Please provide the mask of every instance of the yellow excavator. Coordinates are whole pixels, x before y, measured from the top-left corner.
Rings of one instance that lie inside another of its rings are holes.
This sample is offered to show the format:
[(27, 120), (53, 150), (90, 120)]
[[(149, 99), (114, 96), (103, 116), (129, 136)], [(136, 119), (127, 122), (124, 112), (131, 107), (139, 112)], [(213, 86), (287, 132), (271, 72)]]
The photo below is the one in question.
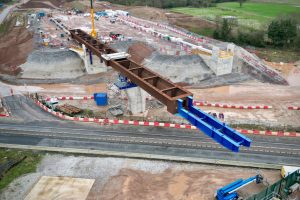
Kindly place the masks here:
[(93, 1), (94, 0), (90, 0), (91, 6), (91, 12), (90, 10), (91, 14), (92, 26), (92, 30), (90, 34), (91, 34), (92, 37), (96, 38), (97, 36), (97, 34), (95, 30), (94, 17)]

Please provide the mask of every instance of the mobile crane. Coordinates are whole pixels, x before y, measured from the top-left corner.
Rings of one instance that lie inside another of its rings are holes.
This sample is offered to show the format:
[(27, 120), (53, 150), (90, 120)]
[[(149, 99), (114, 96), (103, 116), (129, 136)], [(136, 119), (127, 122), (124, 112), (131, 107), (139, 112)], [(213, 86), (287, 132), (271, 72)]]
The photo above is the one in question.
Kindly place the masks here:
[(91, 34), (92, 37), (96, 38), (97, 34), (95, 30), (94, 17), (93, 1), (94, 0), (90, 0), (91, 6), (91, 12), (90, 10), (91, 14), (92, 30), (90, 34)]
[(238, 195), (237, 190), (238, 190), (253, 182), (256, 182), (256, 184), (262, 183), (263, 179), (263, 176), (259, 174), (256, 175), (245, 180), (241, 179), (239, 179), (228, 185), (221, 188), (217, 190), (216, 199), (219, 200), (234, 200), (241, 199)]

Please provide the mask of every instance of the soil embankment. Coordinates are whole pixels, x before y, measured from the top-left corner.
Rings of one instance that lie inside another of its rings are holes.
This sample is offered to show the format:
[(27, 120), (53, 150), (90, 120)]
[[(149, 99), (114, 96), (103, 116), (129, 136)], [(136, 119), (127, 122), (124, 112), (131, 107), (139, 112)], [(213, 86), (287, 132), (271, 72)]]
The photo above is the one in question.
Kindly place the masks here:
[(33, 36), (27, 29), (18, 27), (14, 27), (9, 33), (5, 35), (0, 38), (0, 73), (5, 74), (11, 75), (15, 75), (19, 74), (21, 70), (18, 66), (26, 62), (27, 57), (31, 52), (33, 48)]
[(20, 66), (23, 70), (21, 78), (42, 79), (54, 79), (75, 78), (84, 75), (84, 69), (82, 61), (74, 52), (67, 50), (61, 50), (57, 49), (53, 50), (51, 49), (40, 51), (42, 50), (34, 51), (29, 55), (26, 63)]
[(166, 10), (161, 9), (157, 8), (148, 7), (140, 6), (135, 6), (131, 7), (125, 8), (131, 15), (148, 20), (161, 22), (162, 21), (168, 22), (172, 25), (178, 26), (186, 29), (189, 30), (196, 32), (202, 29), (212, 29), (216, 28), (216, 23), (212, 22), (196, 17), (190, 15), (186, 15), (181, 13), (169, 12)]
[(62, 6), (63, 5), (68, 2), (72, 2), (74, 0), (45, 0), (47, 1), (43, 0), (31, 0), (21, 6), (21, 8), (58, 8)]

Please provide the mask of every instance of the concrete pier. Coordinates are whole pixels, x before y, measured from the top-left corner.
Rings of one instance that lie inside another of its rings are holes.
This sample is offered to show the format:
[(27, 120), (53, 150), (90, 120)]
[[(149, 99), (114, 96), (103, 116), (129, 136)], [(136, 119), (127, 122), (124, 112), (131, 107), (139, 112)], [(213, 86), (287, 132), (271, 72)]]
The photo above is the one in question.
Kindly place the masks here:
[[(98, 73), (105, 72), (107, 71), (107, 67), (106, 67), (105, 63), (101, 63), (99, 58), (97, 57), (99, 56), (95, 56), (89, 52), (87, 52), (85, 45), (82, 45), (82, 49), (78, 48), (70, 48), (71, 51), (73, 51), (78, 54), (81, 59), (83, 60), (86, 73), (89, 74), (94, 74)], [(92, 62), (91, 60), (92, 58)]]
[(146, 108), (146, 102), (147, 92), (146, 92), (142, 89), (139, 87), (134, 87), (125, 90), (125, 93), (128, 98), (128, 107), (129, 111), (133, 114), (139, 114), (145, 112)]

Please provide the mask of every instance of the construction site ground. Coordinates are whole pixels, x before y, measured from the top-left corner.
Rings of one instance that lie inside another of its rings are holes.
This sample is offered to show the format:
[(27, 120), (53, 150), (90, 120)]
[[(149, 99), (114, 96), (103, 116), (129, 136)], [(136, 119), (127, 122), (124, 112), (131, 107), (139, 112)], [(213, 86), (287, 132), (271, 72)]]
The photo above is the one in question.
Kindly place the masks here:
[[(170, 114), (164, 105), (153, 99), (147, 101), (147, 111), (142, 115), (133, 116), (128, 114), (127, 107), (128, 102), (122, 92), (114, 93), (111, 88), (117, 77), (118, 73), (110, 69), (105, 73), (93, 74), (86, 74), (82, 60), (74, 53), (67, 49), (75, 44), (65, 36), (61, 38), (62, 33), (47, 16), (34, 24), (35, 34), (23, 27), (14, 27), (4, 36), (0, 38), (0, 79), (0, 96), (16, 114), (11, 116), (11, 119), (34, 120), (60, 120), (43, 111), (25, 97), (20, 95), (36, 93), (45, 97), (74, 96), (91, 96), (96, 92), (108, 92), (110, 105), (103, 107), (96, 106), (94, 100), (62, 100), (58, 104), (70, 104), (85, 110), (91, 110), (100, 117), (114, 117), (108, 114), (108, 107), (120, 105), (125, 109), (124, 119), (131, 119), (153, 121), (168, 121), (180, 123), (187, 123), (181, 118)], [(245, 105), (270, 105), (273, 109), (230, 109), (202, 106), (201, 109), (207, 112), (224, 114), (226, 123), (234, 124), (261, 125), (264, 129), (273, 128), (280, 130), (299, 130), (300, 124), (300, 110), (288, 110), (287, 106), (300, 106), (300, 61), (293, 63), (277, 63), (267, 62), (267, 64), (281, 73), (288, 82), (290, 86), (273, 85), (235, 74), (226, 79), (237, 79), (235, 85), (228, 82), (223, 86), (206, 88), (200, 87), (198, 83), (213, 76), (212, 72), (199, 56), (193, 55), (176, 46), (119, 22), (111, 24), (108, 18), (101, 18), (96, 22), (96, 28), (99, 35), (107, 37), (111, 31), (125, 35), (126, 41), (118, 41), (111, 45), (119, 51), (129, 51), (133, 59), (144, 64), (185, 87), (193, 93), (195, 100), (226, 104)], [(63, 176), (96, 180), (88, 195), (88, 200), (97, 199), (184, 199), (188, 200), (197, 199), (213, 199), (215, 190), (239, 178), (248, 178), (258, 173), (256, 169), (155, 161), (114, 158), (101, 158), (76, 156), (47, 155), (38, 168), (37, 172), (25, 175), (17, 179), (4, 191), (0, 195), (0, 199), (24, 199), (34, 186), (41, 176)], [(164, 22), (190, 29), (194, 26), (205, 28), (213, 28), (214, 24), (201, 19), (154, 8), (133, 6), (135, 7), (116, 6), (106, 2), (97, 2), (95, 4), (95, 10), (108, 9), (121, 9), (128, 10), (132, 15), (153, 21)], [(31, 0), (20, 8), (38, 11), (42, 8), (52, 9), (71, 8), (76, 4), (81, 6), (85, 11), (89, 11), (89, 1), (73, 1), (51, 0), (47, 1)], [(68, 15), (57, 10), (50, 10), (55, 18), (60, 18), (64, 24), (70, 28), (81, 28), (87, 32), (91, 30), (90, 17)], [(37, 27), (50, 34), (55, 48), (46, 47), (41, 44)], [(271, 170), (260, 170), (271, 184), (280, 178), (279, 171)], [(264, 186), (252, 184), (240, 191), (245, 196), (256, 193), (262, 190)], [(195, 43), (188, 38), (159, 27), (154, 27), (160, 32), (183, 38), (187, 41)], [(174, 55), (180, 50), (180, 57)], [(12, 88), (14, 96), (10, 96)]]
[[(274, 109), (266, 110), (249, 110), (227, 109), (208, 107), (202, 107), (206, 112), (224, 113), (226, 122), (241, 124), (250, 124), (281, 127), (290, 126), (297, 127), (300, 125), (299, 118), (299, 112), (287, 110), (287, 106), (297, 106), (299, 103), (299, 94), (297, 89), (300, 85), (299, 80), (299, 64), (267, 63), (268, 65), (281, 72), (289, 82), (290, 86), (280, 86), (262, 83), (255, 81), (250, 81), (235, 85), (219, 87), (210, 89), (190, 89), (193, 93), (196, 100), (201, 100), (215, 103), (249, 105), (271, 105)], [(47, 79), (68, 80), (67, 78), (74, 78), (73, 84), (48, 84), (34, 85), (41, 89), (34, 88), (34, 91), (49, 96), (66, 96), (71, 95), (75, 96), (86, 95), (91, 95), (95, 92), (107, 92), (107, 84), (101, 83), (94, 85), (81, 85), (76, 77), (85, 76), (82, 64), (80, 60), (65, 50), (44, 50), (41, 52), (48, 55), (40, 55), (38, 48), (37, 50), (31, 53), (26, 63), (21, 66), (23, 70), (21, 77), (29, 79), (39, 79), (46, 78), (45, 83), (47, 83)], [(128, 49), (137, 62), (141, 62), (144, 58), (146, 66), (152, 66), (153, 69), (162, 70), (162, 63), (169, 63), (164, 67), (172, 66), (172, 70), (167, 70), (172, 79), (183, 84), (186, 77), (194, 76), (196, 72), (192, 70), (185, 70), (186, 65), (192, 68), (199, 68), (198, 73), (202, 73), (198, 61), (193, 61), (193, 63), (185, 63), (192, 58), (187, 57), (186, 60), (176, 61), (175, 56), (172, 62), (167, 62), (167, 58), (162, 57), (160, 61), (157, 57), (147, 60), (153, 48), (161, 54), (172, 52), (172, 46), (169, 42), (153, 37), (147, 33), (131, 28), (120, 22), (116, 22), (116, 24), (111, 24), (108, 18), (100, 18), (96, 23), (96, 28), (100, 36), (108, 36), (110, 32), (115, 32), (123, 34), (126, 38), (130, 37), (135, 41), (139, 41), (144, 42), (139, 45), (135, 44), (118, 42), (113, 45), (114, 47), (125, 51)], [(52, 15), (58, 18), (70, 28), (80, 28), (89, 32), (91, 29), (91, 24), (88, 17), (67, 15), (55, 10)], [(64, 37), (59, 37), (63, 32), (57, 29), (57, 27), (46, 17), (40, 21), (42, 30), (47, 31), (58, 44), (62, 43), (66, 46), (73, 44)], [(159, 104), (151, 105), (150, 104), (146, 119), (151, 120), (159, 119), (167, 121), (173, 117)], [(71, 101), (66, 102), (84, 109), (88, 109), (100, 112), (107, 111), (107, 107), (103, 109), (96, 106), (93, 101)], [(111, 83), (116, 75), (114, 72), (101, 75), (106, 83)], [(115, 104), (121, 104), (126, 108), (128, 102), (117, 96), (118, 101), (110, 101), (112, 107)], [(166, 30), (159, 27), (155, 27), (159, 31), (167, 34), (171, 33)], [(56, 63), (51, 66), (60, 66), (58, 72), (56, 67), (52, 67), (47, 63)], [(160, 52), (162, 47), (170, 49), (168, 51)], [(149, 8), (149, 10), (159, 13), (159, 9), (155, 9)], [(30, 82), (23, 90), (29, 90)], [(160, 13), (156, 20), (163, 18)], [(173, 36), (182, 37), (182, 36), (172, 33)], [(148, 43), (151, 47), (144, 46)], [(146, 50), (140, 51), (141, 47)], [(131, 8), (134, 11), (139, 9)], [(55, 55), (60, 55), (58, 59)], [(197, 82), (198, 78), (193, 78)], [(185, 40), (190, 41), (187, 37)], [(183, 69), (186, 73), (182, 73)], [(275, 90), (279, 92), (274, 93)]]
[[(296, 106), (300, 104), (300, 100), (299, 86), (279, 86), (254, 82), (235, 85), (204, 89), (188, 89), (193, 93), (196, 100), (216, 103), (240, 105), (265, 105), (272, 106), (272, 109), (234, 109), (210, 107), (203, 106), (200, 108), (207, 112), (224, 113), (226, 122), (233, 124), (247, 124), (260, 125), (264, 127), (275, 127), (281, 130), (286, 129), (289, 127), (299, 128), (300, 124), (300, 113), (296, 110), (288, 110), (287, 106)], [(128, 101), (121, 98), (125, 95), (119, 95), (115, 96), (111, 94), (107, 83), (102, 83), (87, 85), (81, 85), (66, 83), (61, 84), (41, 84), (21, 86), (15, 86), (6, 84), (2, 84), (1, 96), (5, 96), (10, 95), (10, 90), (5, 88), (11, 87), (16, 92), (27, 94), (36, 92), (45, 97), (74, 96), (91, 96), (96, 92), (109, 92), (109, 96), (110, 104), (104, 108), (97, 106), (93, 100), (80, 100), (60, 101), (60, 104), (68, 103), (83, 109), (93, 110), (95, 113), (100, 112), (98, 116), (105, 117), (111, 115), (106, 115), (108, 107), (116, 105), (123, 105), (126, 110)], [(132, 118), (134, 119), (154, 121), (155, 120), (181, 122), (185, 122), (179, 117), (175, 117), (167, 112), (163, 105), (154, 100), (147, 101), (148, 112), (145, 118)], [(257, 90), (258, 86), (261, 89)], [(299, 80), (297, 77), (295, 80)]]
[[(100, 158), (92, 157), (53, 155), (46, 155), (38, 167), (36, 172), (25, 175), (15, 180), (0, 194), (0, 198), (4, 200), (20, 200), (25, 198), (30, 192), (38, 189), (39, 185), (34, 186), (42, 176), (63, 177), (57, 180), (61, 184), (68, 183), (71, 179), (65, 177), (73, 177), (87, 179), (96, 179), (86, 199), (91, 200), (130, 199), (134, 200), (147, 199), (168, 199), (172, 200), (178, 199), (187, 200), (198, 199), (209, 200), (213, 199), (216, 189), (233, 181), (239, 178), (247, 178), (260, 172), (266, 179), (270, 185), (280, 178), (280, 170), (260, 170), (245, 168), (215, 166), (213, 165), (202, 165), (145, 160), (114, 158), (107, 157)], [(257, 185), (253, 183), (242, 189), (238, 192), (245, 197), (260, 192), (265, 186), (262, 184)], [(56, 195), (57, 199), (62, 199), (68, 194), (67, 185), (65, 190), (61, 188)], [(49, 197), (52, 193), (44, 186), (45, 193), (41, 192), (39, 197)], [(89, 188), (91, 181), (81, 181), (82, 188)], [(53, 178), (45, 179), (44, 184), (49, 187), (53, 182)], [(79, 192), (75, 187), (74, 193)]]
[[(280, 86), (257, 83), (246, 83), (244, 84), (226, 86), (204, 89), (188, 89), (193, 93), (196, 100), (217, 103), (239, 105), (263, 105), (272, 106), (272, 109), (236, 109), (220, 108), (203, 106), (200, 108), (207, 112), (224, 113), (225, 117), (225, 121), (234, 124), (249, 124), (260, 125), (270, 127), (288, 128), (288, 126), (298, 128), (300, 125), (300, 113), (296, 110), (288, 110), (288, 106), (296, 106), (300, 104), (300, 93), (299, 86)], [(107, 85), (103, 83), (92, 85), (57, 84), (51, 85), (38, 85), (34, 87), (26, 86), (15, 87), (24, 91), (26, 91), (37, 92), (42, 95), (47, 97), (72, 96), (92, 96), (94, 92), (107, 92)], [(149, 110), (145, 119), (152, 120), (160, 120), (171, 121), (176, 118), (167, 112), (163, 105), (157, 103), (153, 105), (157, 100), (149, 100), (147, 105)], [(103, 111), (103, 108), (96, 106), (94, 100), (71, 100), (67, 101), (61, 101), (62, 104), (67, 103), (77, 106), (84, 109), (89, 109), (96, 112)], [(118, 99), (110, 98), (110, 106), (119, 104), (127, 106), (127, 100), (120, 97)], [(259, 86), (260, 90), (256, 90)]]
[(2, 73), (12, 75), (16, 75), (21, 71), (18, 67), (19, 65), (24, 63), (26, 60), (28, 55), (29, 55), (33, 48), (33, 40), (32, 35), (29, 31), (24, 28), (23, 28), (16, 27), (9, 31), (9, 33), (5, 35), (0, 37), (0, 73)]

